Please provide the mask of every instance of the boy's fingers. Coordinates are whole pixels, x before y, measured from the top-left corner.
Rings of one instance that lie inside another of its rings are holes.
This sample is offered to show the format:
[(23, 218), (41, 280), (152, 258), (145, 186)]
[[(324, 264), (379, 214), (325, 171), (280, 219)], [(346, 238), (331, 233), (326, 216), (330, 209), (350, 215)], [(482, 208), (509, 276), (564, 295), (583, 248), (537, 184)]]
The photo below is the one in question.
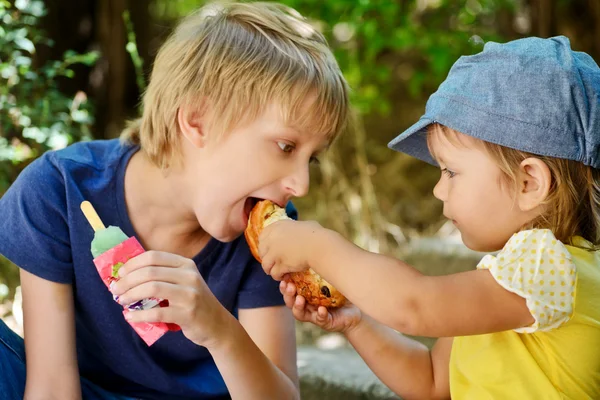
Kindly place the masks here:
[(158, 251), (147, 251), (134, 257), (126, 262), (119, 270), (119, 276), (123, 277), (127, 274), (135, 270), (148, 266), (156, 266), (176, 268), (184, 266), (190, 262), (190, 260), (174, 254)]
[(119, 295), (131, 289), (148, 282), (163, 282), (175, 284), (182, 284), (186, 282), (182, 280), (187, 277), (180, 274), (174, 274), (174, 268), (170, 267), (154, 266), (148, 266), (146, 267), (137, 269), (129, 272), (126, 277), (114, 282), (110, 289), (113, 294)]

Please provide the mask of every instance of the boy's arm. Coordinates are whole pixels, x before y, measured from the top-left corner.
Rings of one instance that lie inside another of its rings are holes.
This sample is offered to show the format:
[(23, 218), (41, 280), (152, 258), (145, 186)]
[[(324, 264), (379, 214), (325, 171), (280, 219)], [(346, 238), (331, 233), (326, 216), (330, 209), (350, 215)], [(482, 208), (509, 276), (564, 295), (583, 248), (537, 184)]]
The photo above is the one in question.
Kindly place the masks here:
[(407, 264), (397, 259), (365, 251), (331, 230), (321, 229), (314, 234), (310, 244), (312, 249), (308, 256), (308, 264), (316, 271), (348, 297), (355, 305), (378, 321), (406, 334), (437, 337), (451, 337), (508, 330), (531, 325), (534, 321), (525, 299), (499, 285), (488, 270), (477, 270), (443, 276), (425, 276)]
[(21, 269), (20, 275), (23, 299), (24, 330), (26, 353), (26, 378), (25, 400), (50, 399), (72, 400), (81, 399), (80, 381), (75, 346), (75, 323), (72, 285), (51, 282)]
[(249, 309), (239, 309), (239, 324), (233, 317), (227, 338), (222, 338), (217, 346), (210, 349), (212, 355), (233, 399), (300, 399), (296, 360), (295, 323), (291, 312), (283, 306)]
[(363, 314), (361, 322), (354, 327), (345, 332), (346, 337), (374, 373), (395, 393), (405, 399), (450, 399), (449, 380), (449, 369), (450, 351), (452, 344), (452, 338), (442, 338), (437, 341), (431, 353), (427, 347), (413, 339), (407, 338)]

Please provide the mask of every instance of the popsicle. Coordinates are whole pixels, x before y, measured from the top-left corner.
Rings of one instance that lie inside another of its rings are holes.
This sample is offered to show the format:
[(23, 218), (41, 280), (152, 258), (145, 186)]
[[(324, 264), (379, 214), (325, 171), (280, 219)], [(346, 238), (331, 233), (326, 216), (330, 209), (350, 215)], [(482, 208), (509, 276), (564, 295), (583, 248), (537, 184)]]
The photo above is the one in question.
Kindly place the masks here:
[[(94, 231), (94, 238), (91, 244), (91, 252), (94, 258), (94, 263), (102, 280), (109, 289), (119, 278), (118, 272), (120, 267), (130, 259), (140, 254), (144, 253), (144, 249), (134, 236), (128, 237), (119, 227), (113, 226), (105, 227), (92, 205), (87, 200), (81, 203), (81, 209)], [(179, 330), (178, 325), (162, 323), (139, 323), (129, 322), (142, 339), (150, 346), (169, 330)], [(169, 303), (163, 299), (149, 298), (125, 305), (123, 313), (149, 309), (158, 306), (165, 306)], [(118, 296), (113, 296), (114, 301), (118, 300)]]
[(127, 240), (128, 238), (120, 228), (115, 226), (108, 226), (110, 227), (100, 229), (95, 231), (94, 238), (91, 244), (91, 251), (94, 258), (98, 257), (105, 252), (123, 242)]

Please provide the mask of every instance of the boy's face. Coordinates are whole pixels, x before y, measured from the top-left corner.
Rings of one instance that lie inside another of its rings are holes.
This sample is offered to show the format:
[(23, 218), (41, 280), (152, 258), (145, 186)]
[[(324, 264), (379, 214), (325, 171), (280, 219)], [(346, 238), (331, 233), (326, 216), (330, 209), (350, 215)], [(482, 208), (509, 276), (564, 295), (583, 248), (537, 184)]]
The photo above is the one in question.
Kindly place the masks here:
[(441, 176), (433, 192), (436, 198), (442, 201), (444, 216), (452, 221), (460, 232), (464, 244), (471, 249), (486, 252), (500, 250), (513, 234), (531, 219), (530, 213), (521, 211), (515, 200), (515, 195), (508, 184), (502, 183), (503, 173), (494, 161), (476, 140), (460, 133), (456, 133), (457, 137), (450, 141), (444, 134), (434, 134), (431, 144), (442, 172)]
[(299, 132), (293, 128), (286, 126), (279, 107), (272, 105), (253, 121), (241, 125), (214, 141), (207, 132), (207, 142), (202, 146), (193, 146), (189, 142), (184, 145), (185, 163), (185, 174), (193, 194), (193, 210), (202, 228), (213, 237), (221, 241), (230, 241), (242, 234), (246, 227), (250, 211), (259, 199), (269, 199), (283, 207), (292, 198), (306, 195), (309, 188), (309, 163), (326, 149), (329, 143), (326, 136), (309, 132)]

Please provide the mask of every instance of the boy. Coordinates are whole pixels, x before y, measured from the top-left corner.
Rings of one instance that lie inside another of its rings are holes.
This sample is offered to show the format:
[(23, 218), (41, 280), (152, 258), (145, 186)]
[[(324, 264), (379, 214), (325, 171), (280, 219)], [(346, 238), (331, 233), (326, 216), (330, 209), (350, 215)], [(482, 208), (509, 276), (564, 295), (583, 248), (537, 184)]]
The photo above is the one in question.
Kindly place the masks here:
[[(42, 156), (27, 168), (0, 201), (0, 252), (21, 268), (27, 360), (25, 364), (23, 343), (0, 324), (1, 392), (12, 398), (143, 398), (147, 399), (236, 398), (298, 398), (293, 316), (285, 309), (276, 285), (253, 260), (242, 237), (251, 207), (262, 197), (284, 206), (293, 197), (305, 195), (309, 186), (308, 165), (344, 128), (348, 113), (348, 88), (323, 37), (292, 11), (274, 3), (232, 4), (207, 6), (184, 20), (159, 51), (143, 103), (143, 116), (118, 140), (81, 143)], [(89, 248), (93, 233), (78, 207), (83, 200), (91, 201), (106, 225), (119, 225), (128, 236), (136, 236), (147, 252), (129, 261), (120, 269), (121, 280), (108, 292), (92, 262)], [(123, 305), (151, 296), (169, 300), (169, 307), (127, 313), (132, 322), (165, 322), (179, 325), (182, 332), (169, 332), (148, 348), (123, 318), (122, 307), (112, 300), (114, 294)]]

